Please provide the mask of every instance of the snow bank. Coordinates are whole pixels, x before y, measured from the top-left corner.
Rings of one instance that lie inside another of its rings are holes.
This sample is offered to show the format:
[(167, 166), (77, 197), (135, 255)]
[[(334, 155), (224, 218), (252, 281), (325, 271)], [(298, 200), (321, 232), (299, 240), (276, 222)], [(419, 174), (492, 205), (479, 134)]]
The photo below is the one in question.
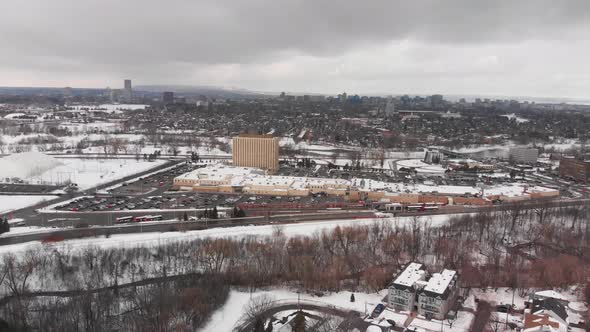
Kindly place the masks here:
[(36, 196), (38, 195), (30, 196), (14, 196), (0, 195), (0, 214), (4, 214), (9, 212), (15, 210), (35, 205), (44, 201), (50, 200), (55, 198), (58, 196)]
[[(112, 235), (108, 238), (101, 237), (95, 238), (72, 239), (51, 245), (56, 249), (81, 249), (91, 246), (97, 246), (103, 248), (125, 247), (130, 248), (144, 246), (155, 246), (202, 237), (219, 238), (236, 238), (250, 236), (271, 236), (279, 226), (286, 236), (299, 236), (308, 235), (325, 230), (329, 230), (338, 226), (367, 225), (376, 222), (385, 222), (393, 225), (404, 226), (413, 221), (414, 217), (401, 217), (399, 218), (355, 219), (333, 220), (325, 222), (307, 222), (295, 224), (275, 225), (251, 225), (223, 228), (215, 228), (185, 232), (143, 233)], [(14, 252), (25, 251), (31, 248), (42, 248), (39, 242), (28, 242), (19, 244), (0, 246), (0, 255), (6, 252)], [(437, 215), (435, 216), (420, 216), (417, 220), (422, 223), (429, 223), (433, 228), (446, 224), (452, 215)]]

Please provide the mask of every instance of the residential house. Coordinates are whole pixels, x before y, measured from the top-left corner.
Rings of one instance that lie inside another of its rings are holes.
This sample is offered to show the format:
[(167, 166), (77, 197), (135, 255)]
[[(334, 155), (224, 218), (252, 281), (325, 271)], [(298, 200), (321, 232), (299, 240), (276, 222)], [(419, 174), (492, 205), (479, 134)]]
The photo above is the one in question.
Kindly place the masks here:
[(530, 309), (525, 312), (524, 321), (524, 331), (527, 332), (547, 331), (556, 332), (564, 332), (568, 331), (568, 325), (567, 320), (568, 316), (566, 308), (561, 302), (553, 298), (547, 298), (543, 300), (534, 300)]
[(388, 306), (397, 311), (404, 311), (411, 312), (416, 310), (415, 302), (418, 290), (424, 286), (427, 273), (423, 264), (412, 262), (405, 267), (405, 268), (389, 286), (388, 299)]
[(419, 292), (418, 299), (418, 313), (428, 319), (444, 319), (453, 306), (459, 293), (460, 285), (457, 272), (456, 271), (444, 269), (441, 273), (434, 273), (428, 281), (427, 285)]

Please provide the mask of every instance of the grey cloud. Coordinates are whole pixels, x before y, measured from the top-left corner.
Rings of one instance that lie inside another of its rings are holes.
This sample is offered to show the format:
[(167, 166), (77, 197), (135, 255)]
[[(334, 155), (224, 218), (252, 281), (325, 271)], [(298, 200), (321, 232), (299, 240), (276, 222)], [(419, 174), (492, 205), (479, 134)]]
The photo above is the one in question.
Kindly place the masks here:
[[(131, 76), (154, 81), (199, 80), (199, 73), (212, 65), (262, 66), (300, 56), (334, 59), (346, 54), (396, 41), (407, 40), (432, 46), (433, 52), (440, 47), (483, 47), (501, 44), (517, 44), (531, 40), (552, 41), (568, 40), (573, 42), (585, 39), (590, 23), (587, 16), (590, 2), (581, 0), (563, 1), (535, 0), (511, 1), (507, 0), (491, 1), (462, 0), (454, 1), (421, 0), (413, 1), (342, 1), (213, 0), (207, 1), (101, 0), (78, 1), (64, 0), (5, 0), (0, 3), (0, 43), (6, 47), (0, 55), (0, 67), (50, 73), (64, 72), (75, 78), (75, 73), (102, 74), (109, 76)], [(426, 54), (416, 53), (415, 66), (425, 63), (420, 58)], [(250, 83), (257, 81), (256, 77), (242, 78)], [(362, 59), (356, 59), (362, 72)]]

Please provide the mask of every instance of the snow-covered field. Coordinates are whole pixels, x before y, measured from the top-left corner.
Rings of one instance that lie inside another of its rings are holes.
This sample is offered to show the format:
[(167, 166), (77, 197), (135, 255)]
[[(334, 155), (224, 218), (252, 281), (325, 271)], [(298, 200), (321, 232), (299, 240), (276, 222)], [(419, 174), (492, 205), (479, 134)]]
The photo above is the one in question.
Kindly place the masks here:
[(89, 159), (61, 159), (64, 165), (42, 175), (42, 177), (46, 182), (48, 177), (52, 179), (61, 176), (65, 177), (67, 175), (72, 182), (77, 183), (80, 189), (86, 189), (98, 185), (106, 183), (153, 168), (165, 163), (164, 159), (151, 162), (140, 160), (139, 161), (128, 159), (109, 159), (105, 160)]
[(16, 196), (0, 195), (0, 214), (4, 214), (9, 212), (13, 210), (19, 209), (34, 205), (38, 203), (56, 198), (58, 196)]
[(0, 159), (0, 167), (3, 171), (4, 177), (16, 177), (33, 184), (65, 184), (70, 182), (78, 184), (81, 190), (122, 178), (140, 172), (145, 171), (165, 163), (162, 159), (151, 162), (141, 160), (137, 161), (132, 159), (92, 159), (70, 158), (56, 158), (41, 153), (33, 152), (16, 154)]
[[(226, 228), (215, 228), (204, 230), (182, 232), (144, 233), (112, 235), (108, 238), (101, 237), (69, 240), (51, 245), (56, 249), (69, 249), (84, 248), (90, 246), (97, 246), (102, 248), (125, 247), (156, 246), (172, 242), (187, 240), (200, 237), (224, 238), (231, 237), (260, 236), (269, 236), (276, 232), (277, 228), (281, 229), (286, 236), (309, 235), (319, 231), (332, 229), (337, 226), (366, 225), (376, 222), (385, 222), (401, 226), (409, 224), (414, 218), (410, 217), (402, 217), (398, 218), (382, 218), (335, 220), (326, 222), (311, 222), (281, 225), (264, 225), (256, 226), (252, 225)], [(20, 244), (0, 246), (0, 253), (24, 251), (31, 248), (43, 248), (47, 246), (36, 242), (29, 242)], [(445, 225), (452, 215), (420, 216), (417, 220), (422, 223), (428, 223), (434, 227)]]

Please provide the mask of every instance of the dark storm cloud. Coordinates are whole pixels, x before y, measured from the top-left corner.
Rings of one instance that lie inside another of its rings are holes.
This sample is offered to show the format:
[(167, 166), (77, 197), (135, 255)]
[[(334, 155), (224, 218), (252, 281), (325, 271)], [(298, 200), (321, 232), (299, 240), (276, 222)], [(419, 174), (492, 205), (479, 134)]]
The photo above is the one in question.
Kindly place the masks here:
[(0, 58), (0, 68), (36, 70), (49, 73), (62, 72), (71, 75), (82, 73), (142, 77), (146, 79), (173, 81), (210, 65), (240, 64), (244, 66), (268, 64), (298, 55), (328, 58), (394, 41), (407, 40), (425, 44), (439, 44), (444, 46), (514, 44), (531, 40), (554, 41), (583, 39), (588, 27), (587, 13), (590, 8), (589, 1), (482, 1), (472, 0), (450, 1), (345, 1), (213, 0), (209, 1), (95, 0), (83, 1), (61, 0), (5, 0), (0, 3), (0, 42), (4, 46)]

